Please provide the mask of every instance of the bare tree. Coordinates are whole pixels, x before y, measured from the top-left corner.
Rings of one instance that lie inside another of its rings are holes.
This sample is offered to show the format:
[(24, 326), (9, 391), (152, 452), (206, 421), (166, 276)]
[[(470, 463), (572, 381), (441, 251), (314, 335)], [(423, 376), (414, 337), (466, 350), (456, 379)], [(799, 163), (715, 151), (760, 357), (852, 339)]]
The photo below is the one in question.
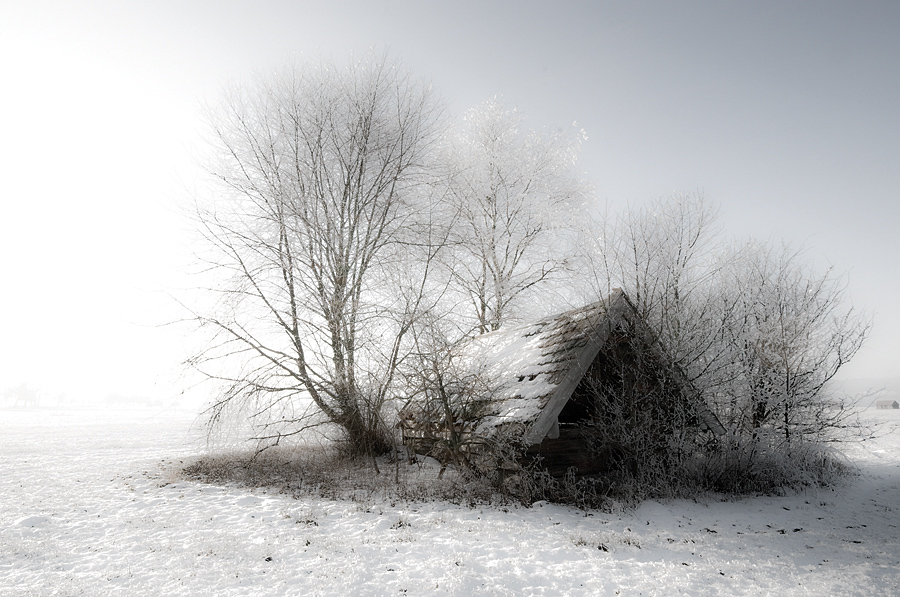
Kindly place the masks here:
[(870, 325), (864, 314), (853, 309), (846, 301), (846, 283), (830, 269), (820, 274), (802, 260), (803, 253), (788, 246), (777, 248), (750, 242), (732, 251), (724, 283), (738, 297), (728, 330), (731, 342), (722, 348), (729, 353), (733, 369), (729, 410), (733, 424), (755, 435), (765, 429), (777, 431), (775, 439), (789, 444), (794, 439), (830, 439), (829, 434), (842, 425), (849, 415), (846, 400), (834, 400), (827, 391), (827, 384), (856, 353), (868, 335)]
[(732, 249), (723, 243), (715, 226), (715, 211), (701, 196), (679, 196), (652, 202), (642, 209), (600, 221), (586, 238), (585, 267), (594, 274), (592, 293), (604, 295), (613, 287), (622, 287), (691, 382), (718, 406), (718, 416), (733, 432), (757, 437), (766, 430), (777, 430), (782, 441), (818, 439), (839, 427), (847, 412), (845, 402), (831, 400), (826, 384), (855, 354), (869, 332), (866, 318), (847, 303), (843, 280), (828, 269), (823, 275), (802, 261), (802, 252), (750, 242)]
[(590, 221), (585, 231), (581, 259), (586, 276), (587, 292), (590, 297), (606, 296), (616, 287), (624, 289), (644, 320), (692, 381), (702, 376), (708, 381), (724, 364), (713, 347), (721, 342), (722, 327), (729, 312), (725, 305), (733, 296), (723, 296), (716, 280), (721, 269), (720, 250), (721, 246), (716, 225), (717, 210), (701, 195), (681, 195), (655, 200), (641, 208)]
[(439, 134), (438, 113), (429, 87), (386, 59), (371, 58), (342, 69), (329, 64), (292, 68), (251, 85), (233, 89), (211, 119), (216, 158), (209, 170), (220, 184), (214, 200), (198, 209), (198, 221), (212, 249), (209, 261), (213, 269), (230, 275), (216, 291), (219, 297), (211, 312), (198, 315), (197, 320), (212, 332), (212, 338), (192, 364), (225, 384), (211, 411), (214, 420), (229, 408), (239, 404), (264, 425), (260, 436), (274, 442), (309, 425), (311, 412), (340, 427), (355, 451), (378, 451), (387, 448), (387, 435), (381, 427), (380, 409), (390, 392), (406, 336), (425, 299), (425, 280), (437, 249), (429, 217), (427, 174), (431, 152)]
[(474, 309), (477, 331), (481, 333), (498, 329), (510, 315), (517, 301), (560, 269), (566, 253), (549, 240), (585, 198), (585, 186), (578, 180), (575, 164), (583, 134), (556, 133), (544, 135), (522, 129), (522, 116), (495, 99), (467, 112), (461, 132), (452, 138), (449, 160), (450, 171), (447, 177), (450, 199), (460, 213), (455, 258), (452, 265), (453, 281)]
[(6, 399), (13, 398), (14, 402), (13, 406), (16, 408), (22, 407), (27, 408), (39, 406), (40, 402), (40, 393), (25, 383), (22, 383), (17, 386), (8, 388), (2, 393), (2, 397)]

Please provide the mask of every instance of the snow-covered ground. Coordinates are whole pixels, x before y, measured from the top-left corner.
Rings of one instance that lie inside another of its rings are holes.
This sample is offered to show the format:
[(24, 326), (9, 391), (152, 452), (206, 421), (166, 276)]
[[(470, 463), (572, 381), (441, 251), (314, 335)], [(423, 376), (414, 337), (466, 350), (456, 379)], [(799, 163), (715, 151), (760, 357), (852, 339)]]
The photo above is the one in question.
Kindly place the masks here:
[(628, 514), (591, 513), (540, 503), (528, 508), (469, 508), (438, 503), (420, 504), (358, 503), (294, 497), (269, 491), (186, 482), (175, 476), (178, 463), (203, 450), (190, 413), (167, 410), (4, 410), (0, 410), (0, 595), (392, 595), (396, 594), (513, 595), (900, 595), (900, 411), (867, 411), (866, 415), (884, 420), (881, 437), (846, 449), (863, 473), (845, 487), (727, 502), (650, 502)]

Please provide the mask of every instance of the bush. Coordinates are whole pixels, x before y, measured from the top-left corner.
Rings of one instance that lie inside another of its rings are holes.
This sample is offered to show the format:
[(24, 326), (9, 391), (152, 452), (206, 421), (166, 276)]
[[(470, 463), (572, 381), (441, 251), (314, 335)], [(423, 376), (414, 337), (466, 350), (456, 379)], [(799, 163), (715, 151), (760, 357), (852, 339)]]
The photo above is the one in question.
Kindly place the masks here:
[(684, 470), (683, 483), (688, 487), (730, 495), (763, 494), (778, 493), (788, 489), (835, 485), (856, 472), (856, 468), (840, 453), (826, 446), (816, 443), (795, 443), (772, 447), (757, 439), (750, 439), (731, 436), (715, 450), (688, 463)]

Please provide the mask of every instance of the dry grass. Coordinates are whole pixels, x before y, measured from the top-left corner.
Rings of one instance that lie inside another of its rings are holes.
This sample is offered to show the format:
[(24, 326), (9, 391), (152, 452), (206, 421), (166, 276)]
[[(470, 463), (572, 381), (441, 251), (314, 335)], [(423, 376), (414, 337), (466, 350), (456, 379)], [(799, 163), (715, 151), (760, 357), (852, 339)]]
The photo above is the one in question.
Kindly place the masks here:
[(362, 503), (403, 501), (408, 502), (445, 501), (456, 504), (508, 503), (510, 499), (484, 480), (473, 479), (450, 468), (439, 478), (440, 466), (435, 460), (418, 456), (411, 460), (399, 453), (398, 457), (361, 458), (348, 457), (336, 449), (325, 446), (304, 446), (274, 447), (262, 452), (240, 451), (214, 453), (201, 456), (182, 469), (182, 475), (188, 479), (215, 484), (234, 484), (250, 487), (264, 487), (299, 496), (312, 496), (338, 500), (347, 499)]
[(180, 469), (180, 475), (191, 480), (216, 484), (262, 487), (299, 497), (307, 496), (338, 500), (351, 500), (361, 504), (441, 501), (464, 505), (530, 503), (541, 500), (572, 505), (584, 509), (615, 511), (632, 509), (647, 499), (734, 497), (746, 495), (782, 494), (787, 490), (838, 484), (856, 471), (852, 464), (836, 457), (835, 453), (809, 446), (786, 453), (748, 450), (747, 446), (735, 446), (730, 450), (721, 450), (683, 462), (673, 471), (668, 463), (647, 461), (635, 471), (614, 471), (602, 477), (553, 478), (536, 464), (502, 480), (448, 466), (442, 476), (437, 460), (420, 456), (409, 459), (402, 453), (394, 457), (365, 458), (348, 456), (332, 443), (292, 446), (277, 446), (260, 452), (252, 450), (223, 451), (200, 456)]

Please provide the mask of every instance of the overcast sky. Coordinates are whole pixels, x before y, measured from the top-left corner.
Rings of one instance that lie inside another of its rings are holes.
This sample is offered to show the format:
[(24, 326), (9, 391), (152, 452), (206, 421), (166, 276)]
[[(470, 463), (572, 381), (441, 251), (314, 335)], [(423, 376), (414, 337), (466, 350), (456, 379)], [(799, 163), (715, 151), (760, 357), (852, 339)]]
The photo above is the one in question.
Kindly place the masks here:
[(580, 165), (613, 211), (677, 192), (701, 192), (721, 206), (722, 224), (734, 238), (784, 239), (808, 246), (809, 255), (848, 274), (853, 303), (873, 313), (875, 327), (869, 341), (842, 377), (898, 377), (900, 371), (900, 109), (900, 2), (586, 2), (256, 1), (59, 2), (4, 0), (0, 6), (0, 197), (0, 258), (4, 267), (0, 300), (0, 389), (26, 382), (52, 396), (65, 390), (70, 396), (119, 394), (172, 395), (176, 365), (184, 356), (180, 332), (154, 326), (175, 316), (167, 291), (192, 284), (182, 275), (190, 234), (176, 206), (198, 183), (191, 156), (202, 149), (202, 105), (215, 102), (223, 85), (296, 61), (329, 58), (341, 63), (374, 47), (398, 55), (415, 74), (429, 78), (452, 111), (461, 111), (497, 95), (523, 111), (534, 128), (579, 126), (588, 133)]

